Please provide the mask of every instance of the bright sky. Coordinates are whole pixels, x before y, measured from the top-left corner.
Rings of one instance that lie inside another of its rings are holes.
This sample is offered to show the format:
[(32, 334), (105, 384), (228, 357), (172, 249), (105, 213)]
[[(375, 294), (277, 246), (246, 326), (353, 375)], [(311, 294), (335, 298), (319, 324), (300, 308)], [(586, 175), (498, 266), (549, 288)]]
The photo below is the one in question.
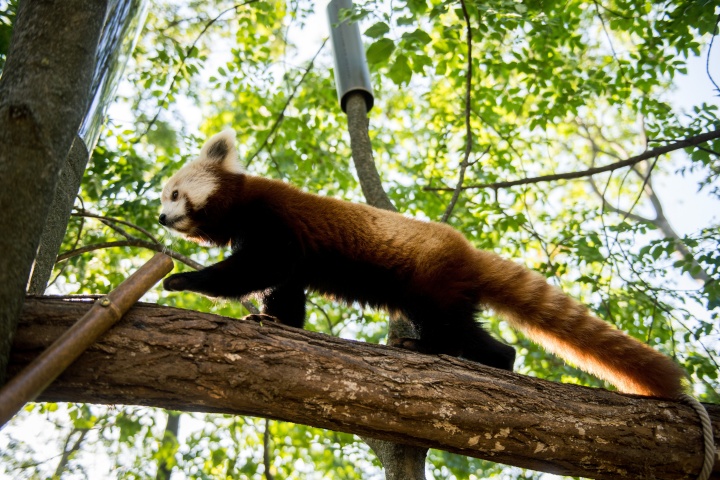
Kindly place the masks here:
[[(666, 214), (674, 228), (682, 235), (694, 232), (701, 228), (717, 222), (720, 217), (720, 200), (710, 197), (704, 192), (697, 193), (698, 175), (683, 177), (679, 175), (672, 176), (659, 176), (655, 185), (659, 192), (666, 210)], [(700, 57), (692, 58), (688, 64), (688, 75), (676, 82), (678, 89), (672, 96), (673, 103), (687, 112), (691, 111), (692, 106), (699, 105), (704, 102), (720, 106), (720, 99), (713, 91), (713, 86), (706, 72), (707, 46)], [(713, 46), (710, 61), (711, 72), (716, 82), (720, 82), (720, 40)]]

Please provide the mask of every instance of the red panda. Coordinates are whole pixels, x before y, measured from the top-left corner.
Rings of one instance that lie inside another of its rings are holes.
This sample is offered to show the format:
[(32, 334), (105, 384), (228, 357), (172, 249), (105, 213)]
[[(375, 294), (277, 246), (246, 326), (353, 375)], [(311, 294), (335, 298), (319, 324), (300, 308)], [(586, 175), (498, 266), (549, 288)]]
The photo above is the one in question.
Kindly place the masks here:
[(162, 192), (160, 223), (190, 239), (218, 246), (232, 245), (231, 256), (200, 271), (170, 275), (164, 282), (164, 288), (171, 291), (192, 291), (214, 297), (241, 298), (253, 293), (262, 293), (264, 313), (287, 325), (302, 328), (305, 320), (306, 289), (349, 302), (358, 302), (404, 316), (416, 326), (420, 336), (415, 348), (424, 353), (460, 356), (494, 367), (512, 370), (516, 351), (492, 337), (474, 319), (480, 307), (490, 307), (541, 346), (628, 393), (670, 398), (682, 393), (683, 372), (670, 359), (592, 315), (588, 309), (549, 284), (543, 276), (495, 254), (474, 248), (459, 232), (444, 224), (421, 221), (366, 205), (306, 193), (286, 183), (245, 174), (237, 159), (234, 131), (227, 130), (210, 138), (202, 148), (198, 158), (188, 163), (169, 179)]

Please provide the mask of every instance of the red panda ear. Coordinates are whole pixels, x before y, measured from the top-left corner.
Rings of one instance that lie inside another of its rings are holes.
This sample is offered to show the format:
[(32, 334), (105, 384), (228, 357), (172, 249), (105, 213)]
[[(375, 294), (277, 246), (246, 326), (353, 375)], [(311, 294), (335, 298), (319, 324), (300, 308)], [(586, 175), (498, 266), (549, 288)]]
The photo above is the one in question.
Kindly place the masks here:
[(230, 129), (226, 129), (210, 138), (203, 146), (200, 153), (199, 161), (221, 166), (224, 170), (237, 173), (243, 173), (244, 169), (239, 162), (235, 143), (236, 136), (234, 130)]

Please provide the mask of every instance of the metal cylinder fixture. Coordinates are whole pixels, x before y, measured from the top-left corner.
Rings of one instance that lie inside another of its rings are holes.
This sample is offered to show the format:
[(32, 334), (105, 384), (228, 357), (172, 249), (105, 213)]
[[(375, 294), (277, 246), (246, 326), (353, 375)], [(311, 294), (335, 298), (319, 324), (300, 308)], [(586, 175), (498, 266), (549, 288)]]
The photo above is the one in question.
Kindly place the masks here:
[(352, 0), (331, 0), (327, 7), (327, 11), (334, 56), (336, 86), (339, 100), (342, 110), (346, 113), (348, 95), (355, 92), (360, 92), (365, 99), (368, 111), (374, 106), (374, 99), (367, 62), (360, 34), (358, 23), (339, 19), (343, 10), (352, 11), (354, 6)]

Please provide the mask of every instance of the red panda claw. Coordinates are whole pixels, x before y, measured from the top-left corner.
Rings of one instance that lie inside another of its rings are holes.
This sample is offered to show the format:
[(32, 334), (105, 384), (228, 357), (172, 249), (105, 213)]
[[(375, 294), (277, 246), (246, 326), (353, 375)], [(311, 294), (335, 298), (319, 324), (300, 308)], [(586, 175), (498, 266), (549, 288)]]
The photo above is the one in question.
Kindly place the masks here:
[(251, 314), (241, 318), (245, 320), (253, 321), (259, 323), (267, 322), (276, 323), (281, 323), (278, 318), (270, 315), (264, 314)]

